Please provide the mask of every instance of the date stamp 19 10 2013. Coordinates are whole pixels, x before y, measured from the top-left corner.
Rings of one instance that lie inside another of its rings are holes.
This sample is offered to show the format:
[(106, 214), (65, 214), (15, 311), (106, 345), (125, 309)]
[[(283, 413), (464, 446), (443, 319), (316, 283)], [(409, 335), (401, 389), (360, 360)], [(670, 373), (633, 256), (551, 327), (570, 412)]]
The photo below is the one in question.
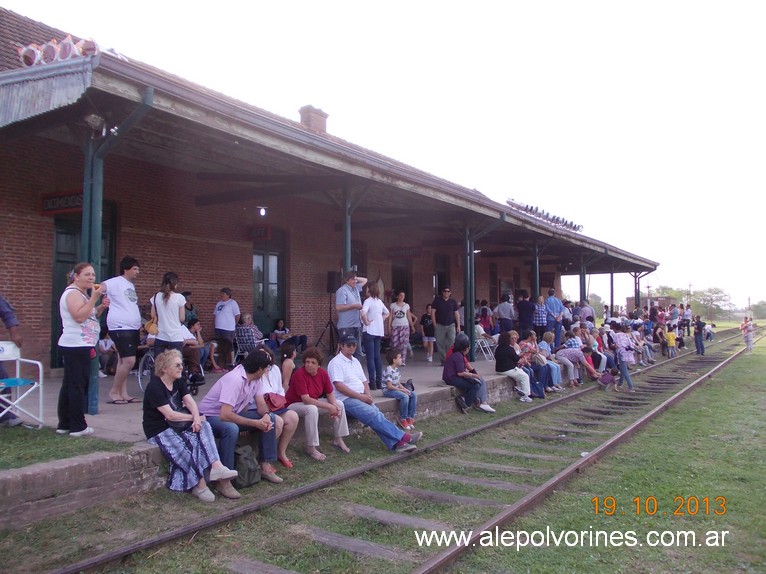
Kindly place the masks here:
[(653, 516), (658, 515), (665, 516), (669, 515), (674, 516), (717, 515), (722, 516), (727, 513), (727, 499), (722, 496), (711, 497), (683, 496), (677, 496), (673, 498), (672, 504), (665, 506), (660, 504), (655, 496), (642, 497), (638, 496), (632, 499), (632, 504), (627, 506), (620, 505), (615, 497), (611, 496), (601, 497), (596, 496), (591, 499), (595, 514), (609, 516), (631, 514)]

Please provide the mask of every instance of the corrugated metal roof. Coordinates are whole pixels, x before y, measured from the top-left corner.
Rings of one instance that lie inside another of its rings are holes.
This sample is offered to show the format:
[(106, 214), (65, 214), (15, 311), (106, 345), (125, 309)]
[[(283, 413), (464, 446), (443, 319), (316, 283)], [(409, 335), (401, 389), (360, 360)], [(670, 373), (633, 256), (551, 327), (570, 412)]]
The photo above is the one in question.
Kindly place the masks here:
[(92, 74), (93, 58), (80, 58), (73, 60), (0, 73), (0, 128), (77, 102), (90, 85)]

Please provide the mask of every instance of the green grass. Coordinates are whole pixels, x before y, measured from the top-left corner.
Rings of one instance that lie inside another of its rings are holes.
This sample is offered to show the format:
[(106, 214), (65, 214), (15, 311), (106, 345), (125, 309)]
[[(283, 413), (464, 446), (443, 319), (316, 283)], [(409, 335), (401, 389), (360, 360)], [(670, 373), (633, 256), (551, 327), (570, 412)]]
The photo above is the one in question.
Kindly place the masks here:
[[(695, 531), (699, 540), (709, 531), (729, 531), (725, 546), (707, 547), (627, 547), (599, 548), (579, 547), (501, 548), (483, 548), (465, 556), (450, 571), (457, 573), (523, 572), (546, 573), (745, 573), (766, 572), (766, 491), (763, 474), (766, 463), (766, 421), (763, 416), (766, 406), (762, 375), (766, 365), (766, 348), (762, 346), (727, 369), (612, 454), (590, 467), (535, 511), (504, 527), (504, 531), (575, 530), (635, 531), (640, 542), (650, 530)], [(711, 514), (674, 516), (674, 497), (711, 498)], [(618, 501), (615, 516), (595, 515), (591, 498), (612, 496)], [(651, 496), (656, 497), (660, 509), (654, 516), (636, 515), (633, 500), (637, 496), (644, 500)], [(727, 512), (719, 517), (713, 514), (712, 498), (725, 496)]]
[(2, 445), (0, 452), (0, 470), (5, 470), (23, 467), (31, 464), (73, 457), (101, 451), (124, 451), (130, 447), (130, 443), (119, 443), (91, 437), (86, 440), (73, 440), (65, 435), (57, 435), (52, 428), (34, 429), (28, 429), (21, 426), (12, 428), (4, 428), (0, 430)]

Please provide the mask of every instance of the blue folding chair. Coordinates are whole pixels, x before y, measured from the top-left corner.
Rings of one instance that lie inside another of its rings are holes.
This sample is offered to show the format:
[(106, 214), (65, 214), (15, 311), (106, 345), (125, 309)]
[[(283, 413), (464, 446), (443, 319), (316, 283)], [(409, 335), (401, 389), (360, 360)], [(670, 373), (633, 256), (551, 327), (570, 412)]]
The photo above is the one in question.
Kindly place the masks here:
[[(20, 349), (12, 341), (0, 341), (0, 361), (15, 361), (15, 377), (0, 379), (0, 389), (10, 389), (10, 394), (0, 393), (0, 416), (10, 412), (18, 415), (24, 415), (38, 422), (38, 428), (44, 427), (43, 414), (43, 366), (40, 362), (21, 358)], [(37, 380), (22, 378), (21, 373), (22, 364), (28, 364), (37, 366), (38, 372)], [(27, 406), (34, 398), (34, 393), (37, 393), (37, 416), (31, 406)], [(25, 401), (25, 406), (20, 404)]]

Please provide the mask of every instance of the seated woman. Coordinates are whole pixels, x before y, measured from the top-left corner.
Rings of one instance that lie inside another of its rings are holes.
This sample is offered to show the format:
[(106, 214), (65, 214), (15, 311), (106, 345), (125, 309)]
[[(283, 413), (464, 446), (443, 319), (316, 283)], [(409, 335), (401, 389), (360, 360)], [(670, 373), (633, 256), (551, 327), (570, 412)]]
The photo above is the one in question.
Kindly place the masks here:
[[(285, 401), (285, 406), (276, 410), (270, 410), (265, 394), (274, 394), (285, 398), (285, 391), (283, 387), (281, 368), (273, 363), (257, 381), (254, 398), (258, 414), (262, 416), (272, 412), (283, 421), (283, 427), (277, 443), (277, 460), (285, 467), (289, 469), (294, 466), (286, 454), (286, 449), (297, 428), (299, 418), (296, 412), (288, 410)], [(271, 353), (269, 349), (264, 346), (264, 350)]]
[(509, 331), (510, 345), (519, 357), (518, 366), (526, 373), (529, 378), (530, 388), (531, 393), (529, 396), (536, 398), (545, 398), (545, 388), (542, 382), (538, 381), (534, 371), (529, 365), (523, 354), (521, 347), (518, 342), (519, 338), (519, 333), (515, 330)]
[(498, 345), (495, 351), (496, 367), (496, 372), (506, 375), (516, 383), (516, 387), (522, 395), (520, 399), (521, 402), (531, 402), (529, 378), (525, 371), (518, 366), (520, 358), (510, 343), (511, 339), (509, 332), (501, 332), (498, 339)]
[(275, 321), (275, 327), (271, 334), (269, 344), (274, 350), (286, 343), (293, 344), (297, 352), (300, 352), (306, 349), (307, 345), (307, 335), (292, 335), (289, 328), (286, 327), (284, 319), (280, 318)]
[(561, 380), (562, 380), (561, 371), (561, 365), (554, 360), (554, 356), (552, 351), (552, 347), (555, 337), (554, 333), (550, 331), (546, 331), (543, 335), (542, 340), (538, 342), (538, 347), (539, 351), (547, 360), (548, 367), (550, 368), (551, 383), (554, 388), (562, 389)]
[(524, 333), (525, 337), (523, 341), (520, 341), (519, 346), (521, 350), (520, 354), (522, 362), (533, 371), (536, 379), (544, 388), (545, 392), (558, 392), (562, 389), (557, 388), (552, 385), (551, 369), (548, 365), (547, 360), (538, 362), (536, 357), (540, 355), (540, 351), (537, 342), (537, 335), (533, 330), (529, 330)]
[(285, 392), (288, 390), (292, 375), (296, 367), (295, 362), (297, 355), (295, 348), (292, 344), (286, 343), (280, 348), (281, 358), (280, 367), (282, 378), (282, 385)]
[(487, 393), (486, 384), (482, 377), (472, 367), (466, 358), (470, 345), (467, 336), (456, 337), (451, 353), (445, 360), (442, 376), (443, 381), (448, 385), (453, 386), (464, 391), (464, 395), (458, 395), (455, 402), (462, 413), (467, 414), (469, 406), (474, 406), (477, 410), (488, 413), (496, 412), (487, 402)]
[[(145, 391), (143, 406), (143, 430), (149, 442), (159, 447), (169, 464), (167, 487), (175, 491), (190, 491), (193, 496), (205, 502), (213, 502), (215, 498), (204, 478), (205, 470), (210, 469), (209, 482), (217, 482), (217, 490), (225, 496), (226, 489), (233, 489), (229, 480), (237, 476), (237, 472), (224, 466), (220, 460), (210, 425), (200, 413), (181, 376), (183, 368), (181, 353), (175, 349), (162, 352), (155, 360), (155, 376), (150, 380)], [(178, 423), (189, 420), (190, 426), (185, 430), (175, 430), (170, 423)], [(183, 406), (188, 412), (180, 411)]]
[(256, 325), (254, 324), (252, 314), (246, 313), (241, 316), (239, 324), (236, 325), (235, 332), (235, 339), (237, 346), (238, 353), (242, 353), (247, 354), (254, 350), (259, 343), (263, 341), (264, 338), (262, 333)]
[(345, 409), (342, 401), (336, 399), (334, 388), (327, 371), (322, 368), (323, 355), (317, 348), (311, 347), (302, 352), (303, 366), (293, 372), (286, 395), (288, 409), (304, 419), (306, 446), (306, 453), (317, 461), (324, 461), (327, 457), (318, 450), (319, 442), (318, 422), (320, 415), (328, 415), (333, 419), (334, 431), (334, 438), (331, 444), (342, 452), (349, 453), (349, 449), (342, 438), (349, 434)]

